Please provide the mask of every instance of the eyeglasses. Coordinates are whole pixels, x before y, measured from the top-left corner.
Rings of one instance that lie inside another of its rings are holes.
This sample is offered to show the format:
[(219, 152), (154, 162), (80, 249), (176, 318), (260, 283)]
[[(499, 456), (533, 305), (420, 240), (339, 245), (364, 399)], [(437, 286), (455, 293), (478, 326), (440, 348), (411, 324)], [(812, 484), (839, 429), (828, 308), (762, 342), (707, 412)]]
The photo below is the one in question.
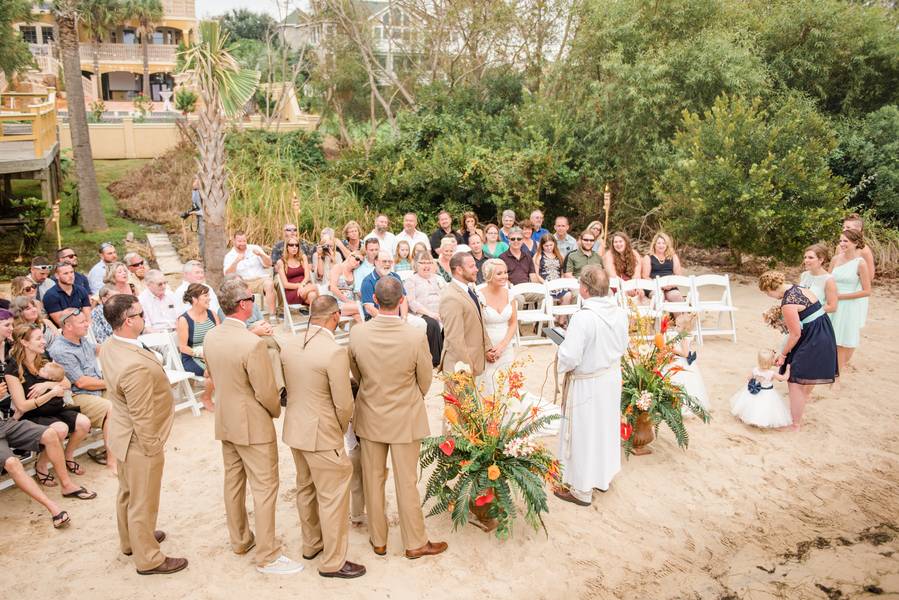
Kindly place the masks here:
[(139, 317), (143, 319), (144, 315), (143, 309), (139, 312), (134, 314), (126, 315), (126, 318), (135, 318)]
[(142, 259), (141, 261), (134, 263), (130, 264), (129, 267), (139, 267), (144, 265), (145, 263)]
[(82, 310), (81, 308), (77, 308), (62, 318), (60, 322), (60, 326), (64, 325), (65, 321), (71, 317), (76, 316), (82, 314)]

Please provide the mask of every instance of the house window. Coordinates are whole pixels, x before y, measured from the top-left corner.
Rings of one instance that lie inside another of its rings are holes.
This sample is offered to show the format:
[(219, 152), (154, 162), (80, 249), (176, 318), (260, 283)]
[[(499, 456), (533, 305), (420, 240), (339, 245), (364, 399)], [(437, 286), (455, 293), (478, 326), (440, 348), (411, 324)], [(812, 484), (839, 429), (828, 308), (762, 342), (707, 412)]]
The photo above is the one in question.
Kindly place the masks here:
[(54, 31), (53, 27), (42, 27), (42, 33), (43, 43), (50, 43), (54, 41)]
[(123, 40), (122, 40), (124, 44), (138, 44), (137, 38), (136, 31), (132, 29), (124, 29), (123, 32)]
[(19, 29), (23, 40), (27, 43), (34, 44), (38, 43), (37, 35), (37, 31), (36, 27), (32, 26), (21, 26)]

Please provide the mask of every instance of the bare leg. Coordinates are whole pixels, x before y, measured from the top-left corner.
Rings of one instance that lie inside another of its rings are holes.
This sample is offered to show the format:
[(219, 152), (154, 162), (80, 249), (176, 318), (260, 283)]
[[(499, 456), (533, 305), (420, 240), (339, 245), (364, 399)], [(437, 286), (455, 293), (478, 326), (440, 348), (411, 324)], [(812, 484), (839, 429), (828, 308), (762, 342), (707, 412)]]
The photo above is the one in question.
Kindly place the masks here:
[(206, 410), (210, 412), (214, 412), (214, 403), (212, 398), (214, 390), (214, 384), (212, 379), (210, 376), (208, 371), (204, 372), (205, 382), (205, 386), (200, 399)]
[(3, 466), (17, 486), (24, 492), (47, 509), (51, 516), (57, 515), (61, 512), (61, 508), (46, 496), (40, 487), (32, 478), (27, 475), (23, 466), (17, 458), (11, 457), (5, 462)]
[(845, 374), (849, 363), (853, 355), (855, 348), (839, 346), (837, 346), (838, 367), (841, 375)]
[(788, 385), (790, 402), (791, 414), (793, 422), (791, 429), (794, 431), (799, 431), (801, 427), (801, 423), (805, 405), (808, 399), (811, 388), (811, 386), (790, 382)]
[[(65, 460), (70, 461), (74, 460), (74, 453), (80, 444), (90, 433), (90, 421), (85, 415), (79, 414), (75, 423), (75, 427), (70, 436), (69, 442), (66, 446), (65, 453)], [(76, 473), (80, 475), (83, 473)]]
[(66, 493), (78, 490), (80, 486), (76, 485), (70, 477), (64, 463), (65, 459), (61, 442), (55, 432), (52, 428), (48, 428), (42, 436), (41, 441), (45, 448), (45, 452), (56, 472), (61, 485), (61, 492)]
[(272, 280), (266, 279), (263, 285), (264, 297), (268, 311), (271, 316), (275, 316), (275, 302), (274, 285)]
[(684, 300), (683, 296), (678, 288), (674, 288), (664, 292), (665, 297), (667, 301), (672, 302), (683, 302)]
[[(56, 421), (48, 426), (48, 430), (53, 432), (61, 444), (63, 443), (68, 435), (68, 428), (64, 423)], [(44, 473), (49, 473), (51, 462), (45, 450), (38, 457), (36, 464), (36, 470), (40, 471)], [(47, 484), (43, 484), (47, 487), (55, 487), (55, 482)]]

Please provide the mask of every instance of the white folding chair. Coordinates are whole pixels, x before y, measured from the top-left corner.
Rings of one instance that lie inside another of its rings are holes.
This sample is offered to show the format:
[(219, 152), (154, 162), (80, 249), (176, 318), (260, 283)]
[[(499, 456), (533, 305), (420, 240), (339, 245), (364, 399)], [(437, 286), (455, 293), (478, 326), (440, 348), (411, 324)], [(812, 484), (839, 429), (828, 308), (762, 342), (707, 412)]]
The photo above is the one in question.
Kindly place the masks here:
[(543, 336), (543, 326), (553, 326), (554, 319), (547, 311), (548, 306), (553, 302), (548, 294), (545, 285), (532, 282), (527, 282), (512, 286), (509, 292), (511, 299), (523, 298), (526, 294), (537, 295), (541, 297), (536, 307), (527, 309), (518, 306), (517, 315), (519, 325), (535, 324), (536, 331), (534, 336), (521, 336), (519, 331), (515, 331), (518, 345), (552, 344), (551, 340)]
[[(582, 301), (578, 293), (580, 286), (579, 280), (573, 278), (563, 278), (565, 277), (545, 282), (546, 291), (548, 295), (547, 313), (554, 318), (558, 316), (568, 316), (572, 315), (580, 309)], [(570, 292), (573, 301), (569, 304), (557, 304), (552, 293), (564, 290)]]
[[(636, 310), (643, 316), (650, 316), (657, 319), (661, 316), (661, 312), (659, 308), (659, 292), (656, 280), (644, 279), (630, 279), (632, 280), (622, 281), (620, 291), (626, 307), (629, 303), (629, 300), (633, 300), (636, 306)], [(636, 290), (641, 290), (645, 293), (650, 292), (649, 294), (645, 294), (648, 298), (646, 302), (641, 302), (638, 296), (629, 295), (628, 293)]]
[[(736, 344), (737, 338), (735, 320), (735, 313), (737, 309), (733, 304), (729, 275), (706, 274), (694, 276), (694, 305), (698, 311), (699, 335), (700, 343), (705, 336), (718, 335), (729, 335)], [(718, 313), (718, 319), (715, 327), (702, 326), (702, 318), (705, 313)], [(712, 299), (703, 299), (702, 294), (704, 290), (710, 290)], [(729, 327), (722, 326), (722, 321), (726, 315), (729, 321)]]
[(624, 299), (621, 288), (622, 288), (622, 280), (617, 277), (609, 277), (609, 293), (621, 307), (627, 309), (628, 307), (627, 303)]
[[(285, 291), (280, 281), (279, 276), (275, 280), (275, 286), (278, 288), (284, 317), (284, 323), (293, 335), (308, 328), (308, 316), (304, 311), (306, 307), (299, 304), (288, 304)], [(297, 313), (295, 318), (293, 312)]]
[(162, 358), (164, 370), (171, 386), (177, 393), (181, 401), (176, 403), (175, 408), (176, 412), (188, 407), (195, 416), (199, 416), (202, 405), (197, 399), (191, 385), (191, 381), (205, 382), (204, 377), (198, 377), (186, 371), (181, 363), (180, 354), (174, 332), (146, 333), (138, 337), (139, 341), (152, 350), (156, 351)]
[[(656, 278), (659, 296), (657, 305), (662, 312), (681, 313), (694, 313), (698, 312), (697, 308), (694, 306), (693, 301), (695, 295), (693, 287), (693, 276), (670, 275)], [(670, 301), (666, 299), (664, 289), (669, 287), (676, 287), (681, 293), (684, 301)]]

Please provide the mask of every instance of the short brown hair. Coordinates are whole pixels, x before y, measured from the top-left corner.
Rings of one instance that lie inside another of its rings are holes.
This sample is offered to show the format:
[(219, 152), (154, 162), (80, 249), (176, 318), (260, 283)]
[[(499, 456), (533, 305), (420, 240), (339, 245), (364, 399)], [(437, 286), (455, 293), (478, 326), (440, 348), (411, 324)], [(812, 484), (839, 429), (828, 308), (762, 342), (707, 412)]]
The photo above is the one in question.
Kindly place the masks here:
[(379, 278), (375, 286), (374, 295), (376, 296), (379, 307), (389, 309), (393, 309), (398, 306), (403, 295), (403, 287), (399, 280), (391, 276), (384, 276)]
[(206, 285), (199, 283), (190, 283), (183, 294), (182, 301), (187, 304), (193, 304), (193, 300), (198, 298), (204, 294), (208, 294), (210, 290)]
[(124, 325), (128, 312), (133, 306), (139, 302), (136, 296), (129, 294), (117, 294), (107, 301), (103, 306), (103, 314), (110, 326), (115, 330), (119, 329)]
[(218, 297), (220, 307), (225, 315), (232, 315), (237, 311), (241, 300), (245, 299), (250, 292), (246, 283), (240, 278), (225, 280), (221, 285)]
[(588, 265), (582, 272), (579, 279), (580, 284), (585, 287), (591, 297), (604, 297), (608, 295), (609, 289), (609, 282), (608, 277), (603, 267), (599, 265)]

